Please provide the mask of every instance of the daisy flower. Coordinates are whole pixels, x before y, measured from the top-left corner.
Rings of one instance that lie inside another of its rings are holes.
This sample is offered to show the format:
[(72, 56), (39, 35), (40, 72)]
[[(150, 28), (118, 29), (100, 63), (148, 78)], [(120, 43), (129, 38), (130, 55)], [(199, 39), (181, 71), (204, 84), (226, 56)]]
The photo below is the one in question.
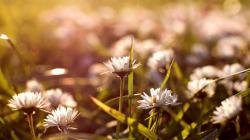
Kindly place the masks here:
[(223, 76), (227, 76), (235, 73), (240, 71), (244, 70), (243, 66), (242, 65), (238, 63), (233, 63), (235, 64), (227, 65), (224, 66), (222, 72), (223, 70), (222, 75)]
[(211, 120), (213, 124), (219, 123), (223, 123), (229, 120), (237, 115), (242, 109), (242, 98), (239, 96), (232, 96), (228, 98), (221, 102), (221, 106), (215, 108), (217, 109), (212, 113), (214, 114), (211, 119)]
[(26, 82), (26, 90), (28, 91), (35, 92), (39, 92), (43, 91), (43, 87), (41, 83), (40, 83), (36, 80), (30, 80)]
[(44, 96), (49, 102), (52, 108), (56, 108), (61, 105), (64, 106), (68, 107), (72, 107), (73, 108), (77, 106), (77, 102), (74, 100), (73, 96), (67, 93), (65, 93), (60, 89), (53, 89), (45, 91)]
[[(142, 96), (141, 94), (142, 100), (139, 100), (138, 103), (141, 104), (137, 107), (143, 109), (152, 109), (159, 108), (171, 105), (176, 105), (177, 99), (177, 95), (174, 94), (173, 95), (171, 90), (166, 89), (162, 91), (161, 92), (160, 88), (155, 89), (151, 88), (150, 91), (150, 96), (148, 95), (144, 92)], [(149, 111), (151, 112), (153, 110)]]
[(203, 79), (196, 80), (192, 80), (188, 82), (187, 87), (187, 88), (189, 92), (188, 96), (191, 97), (195, 96), (195, 94), (196, 94), (200, 91), (204, 92), (209, 96), (207, 97), (212, 97), (214, 95), (215, 91), (215, 86), (216, 86), (214, 82), (213, 84), (213, 80), (205, 79), (207, 78), (201, 78)]
[(55, 110), (52, 111), (51, 114), (47, 115), (46, 119), (45, 120), (44, 125), (46, 128), (53, 127), (57, 127), (59, 131), (67, 133), (65, 132), (70, 129), (76, 129), (72, 127), (71, 126), (71, 125), (77, 117), (79, 114), (79, 112), (77, 110), (67, 107), (60, 106)]
[(12, 99), (9, 100), (9, 102), (8, 106), (14, 110), (21, 110), (25, 112), (26, 114), (30, 114), (34, 112), (37, 109), (44, 110), (48, 110), (49, 108), (49, 102), (43, 97), (41, 93), (28, 92), (24, 92), (13, 96)]
[(233, 88), (238, 92), (246, 90), (248, 88), (248, 84), (247, 81), (238, 81), (234, 82)]
[(191, 80), (195, 80), (205, 78), (215, 78), (219, 77), (219, 76), (221, 73), (221, 71), (217, 68), (211, 65), (206, 65), (208, 66), (199, 67), (201, 68), (196, 68), (190, 76), (190, 77)]
[(169, 64), (174, 57), (174, 53), (172, 49), (170, 49), (166, 50), (158, 51), (154, 53), (153, 54), (149, 59), (147, 65), (148, 63), (149, 68), (153, 69), (151, 70), (155, 70), (158, 71), (156, 70), (166, 69), (166, 65)]
[(129, 57), (127, 56), (123, 57), (112, 57), (108, 62), (104, 63), (109, 70), (111, 72), (116, 74), (121, 77), (123, 77), (129, 74), (130, 71), (136, 68), (141, 64), (137, 63), (136, 65), (136, 60), (133, 60), (131, 68), (129, 66)]

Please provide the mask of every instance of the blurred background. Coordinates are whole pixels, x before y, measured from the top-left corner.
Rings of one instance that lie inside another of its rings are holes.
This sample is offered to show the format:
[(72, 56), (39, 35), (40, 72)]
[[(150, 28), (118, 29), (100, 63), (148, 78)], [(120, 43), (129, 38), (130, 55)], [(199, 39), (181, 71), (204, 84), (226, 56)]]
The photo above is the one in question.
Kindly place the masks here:
[[(113, 98), (118, 96), (118, 83), (116, 77), (109, 75), (99, 75), (107, 70), (102, 63), (112, 56), (123, 56), (128, 55), (132, 36), (134, 40), (134, 58), (143, 65), (135, 73), (135, 93), (141, 92), (150, 87), (157, 87), (164, 76), (165, 72), (155, 73), (151, 71), (152, 67), (148, 62), (151, 55), (158, 50), (170, 49), (174, 51), (175, 59), (179, 66), (183, 79), (180, 81), (178, 76), (172, 78), (173, 82), (169, 86), (176, 92), (182, 94), (189, 76), (194, 68), (211, 65), (221, 68), (226, 64), (239, 63), (245, 68), (249, 68), (250, 62), (249, 40), (250, 30), (250, 0), (216, 0), (206, 1), (198, 0), (194, 1), (186, 0), (175, 1), (159, 0), (128, 0), (124, 1), (112, 0), (24, 0), (0, 0), (0, 34), (6, 34), (13, 42), (20, 55), (4, 40), (0, 40), (0, 61), (1, 75), (17, 93), (25, 90), (27, 81), (34, 79), (40, 82), (44, 89), (60, 88), (64, 91), (70, 93), (77, 102), (81, 115), (79, 121), (83, 125), (77, 124), (79, 132), (106, 134), (112, 131), (103, 126), (111, 118), (104, 114), (97, 116), (91, 111), (97, 107), (90, 101), (89, 96), (94, 96), (103, 101)], [(10, 109), (4, 108), (0, 115), (10, 117), (8, 126), (0, 127), (5, 133), (0, 135), (0, 139), (14, 134), (20, 137), (28, 136), (21, 130), (15, 130), (12, 124), (18, 124), (21, 119), (13, 121)], [(8, 92), (6, 85), (1, 85), (0, 107), (5, 106), (12, 93)], [(186, 100), (182, 96), (180, 100)], [(24, 129), (28, 129), (24, 124)]]

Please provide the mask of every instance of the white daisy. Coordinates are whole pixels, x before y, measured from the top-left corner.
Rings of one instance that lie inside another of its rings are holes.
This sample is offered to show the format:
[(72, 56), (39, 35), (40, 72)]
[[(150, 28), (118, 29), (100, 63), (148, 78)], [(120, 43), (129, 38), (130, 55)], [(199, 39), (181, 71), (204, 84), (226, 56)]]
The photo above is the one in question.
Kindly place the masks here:
[(187, 87), (187, 88), (189, 92), (188, 97), (192, 97), (200, 91), (204, 92), (206, 93), (208, 97), (212, 97), (214, 95), (215, 91), (215, 86), (216, 86), (214, 82), (213, 84), (213, 80), (208, 79), (204, 78), (202, 79), (196, 80), (192, 80), (188, 82)]
[(156, 40), (151, 39), (148, 39), (141, 41), (134, 45), (134, 50), (136, 54), (139, 54), (137, 55), (144, 59), (145, 58), (146, 58), (154, 52), (160, 49), (161, 48), (163, 48), (163, 45), (158, 43)]
[(209, 65), (205, 66), (204, 66), (200, 68), (196, 68), (192, 74), (190, 75), (190, 79), (193, 80), (195, 80), (205, 78), (215, 78), (219, 77), (219, 76), (221, 72), (220, 70), (213, 66)]
[(43, 97), (41, 93), (28, 92), (24, 92), (13, 96), (12, 99), (9, 100), (9, 102), (8, 106), (12, 108), (14, 110), (21, 110), (28, 114), (32, 113), (37, 109), (44, 110), (48, 110), (49, 108), (49, 102)]
[(241, 96), (232, 96), (228, 98), (221, 102), (221, 106), (215, 108), (217, 109), (213, 112), (214, 115), (211, 119), (212, 123), (216, 124), (217, 123), (223, 123), (229, 120), (237, 115), (242, 109), (242, 100)]
[(65, 93), (60, 89), (53, 89), (45, 91), (44, 96), (49, 101), (52, 108), (56, 108), (61, 105), (64, 106), (68, 107), (72, 107), (72, 108), (77, 106), (77, 102), (74, 100), (73, 96), (67, 93)]
[(247, 48), (247, 42), (242, 38), (238, 36), (229, 36), (231, 37), (226, 37), (219, 40), (215, 48), (215, 55), (221, 58), (235, 58), (235, 57), (243, 55), (243, 52), (245, 52)]
[[(129, 54), (131, 46), (132, 36), (130, 35), (126, 35), (128, 36), (125, 36), (120, 39), (113, 44), (111, 49), (112, 53), (112, 55), (118, 57), (123, 56)], [(134, 46), (137, 46), (137, 41), (135, 38), (133, 41)]]
[(46, 128), (53, 127), (57, 127), (59, 131), (66, 132), (70, 129), (76, 129), (72, 127), (71, 126), (71, 125), (77, 117), (79, 114), (79, 112), (77, 110), (67, 107), (60, 106), (55, 110), (52, 111), (51, 114), (47, 115), (46, 119), (45, 120), (44, 125)]
[(248, 88), (248, 84), (247, 81), (236, 81), (235, 83), (234, 81), (233, 88), (238, 92), (243, 91), (247, 89)]
[(240, 71), (244, 70), (243, 66), (242, 65), (238, 63), (233, 63), (235, 64), (227, 65), (224, 66), (222, 71), (224, 72), (220, 73), (223, 75), (221, 76), (227, 76), (235, 73)]
[(137, 102), (141, 105), (138, 106), (138, 108), (145, 109), (152, 109), (166, 106), (171, 105), (176, 105), (177, 99), (177, 95), (171, 93), (173, 92), (170, 90), (164, 89), (166, 90), (161, 91), (160, 88), (155, 89), (151, 88), (150, 91), (150, 96), (148, 95), (144, 92), (142, 96), (141, 94), (142, 100), (140, 100)]
[(153, 54), (149, 59), (147, 64), (152, 70), (156, 70), (157, 71), (161, 69), (166, 69), (166, 65), (169, 64), (174, 57), (174, 53), (172, 49), (170, 49), (166, 50), (158, 51), (154, 53)]
[(136, 60), (133, 60), (132, 66), (130, 69), (129, 64), (129, 57), (127, 56), (123, 57), (112, 57), (108, 62), (104, 63), (106, 65), (110, 72), (115, 73), (119, 76), (122, 77), (127, 75), (132, 70), (136, 68), (141, 64), (137, 63), (136, 65)]
[(40, 83), (36, 80), (32, 79), (34, 80), (30, 80), (26, 82), (26, 90), (32, 92), (39, 92), (43, 91), (43, 87), (41, 83)]

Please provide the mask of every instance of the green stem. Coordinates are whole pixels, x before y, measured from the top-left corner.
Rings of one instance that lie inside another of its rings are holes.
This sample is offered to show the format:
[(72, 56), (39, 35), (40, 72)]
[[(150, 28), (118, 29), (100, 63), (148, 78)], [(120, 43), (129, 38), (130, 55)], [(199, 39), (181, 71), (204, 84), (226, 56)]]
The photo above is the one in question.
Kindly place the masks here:
[[(123, 96), (124, 82), (124, 77), (120, 77), (120, 90), (119, 105), (119, 110), (118, 108), (119, 112), (123, 113), (122, 112), (123, 100), (122, 96)], [(116, 137), (119, 138), (120, 129), (121, 125), (119, 121), (117, 121), (116, 133)]]
[(31, 136), (32, 134), (32, 139), (35, 140), (36, 140), (36, 137), (33, 123), (33, 115), (32, 114), (28, 114), (27, 117), (28, 122), (30, 130)]
[(161, 118), (161, 111), (159, 111), (157, 115), (156, 121), (156, 125), (155, 130), (156, 134), (158, 134), (158, 128), (160, 124)]
[(154, 114), (154, 111), (152, 111), (152, 114), (151, 112), (150, 117), (148, 123), (148, 129), (152, 128), (151, 127), (152, 122)]

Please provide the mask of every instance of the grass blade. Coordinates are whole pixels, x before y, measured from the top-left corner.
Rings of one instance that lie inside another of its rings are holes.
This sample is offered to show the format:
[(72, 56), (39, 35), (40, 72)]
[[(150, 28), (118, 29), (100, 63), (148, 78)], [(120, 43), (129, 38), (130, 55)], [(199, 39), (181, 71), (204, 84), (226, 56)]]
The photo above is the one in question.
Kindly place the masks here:
[(165, 87), (170, 76), (172, 66), (174, 62), (174, 60), (172, 60), (169, 67), (166, 75), (163, 81), (160, 86), (161, 91), (163, 88), (164, 90), (164, 86)]
[[(128, 96), (131, 97), (133, 96), (133, 71), (131, 71), (128, 76)], [(133, 61), (133, 36), (131, 39), (131, 46), (130, 50), (129, 65), (130, 69), (132, 69)], [(128, 101), (129, 113), (129, 117), (133, 116), (132, 115), (132, 100), (130, 97)], [(132, 135), (133, 131), (132, 133), (132, 129), (129, 125), (129, 138), (130, 138), (134, 137)]]
[(94, 101), (94, 103), (97, 105), (101, 108), (107, 113), (116, 119), (123, 123), (125, 123), (133, 128), (133, 129), (138, 130), (139, 134), (140, 133), (151, 140), (157, 140), (157, 135), (151, 131), (143, 125), (135, 120), (135, 119), (125, 116), (123, 113), (119, 112), (116, 110), (106, 105), (100, 101), (93, 97), (90, 98)]

